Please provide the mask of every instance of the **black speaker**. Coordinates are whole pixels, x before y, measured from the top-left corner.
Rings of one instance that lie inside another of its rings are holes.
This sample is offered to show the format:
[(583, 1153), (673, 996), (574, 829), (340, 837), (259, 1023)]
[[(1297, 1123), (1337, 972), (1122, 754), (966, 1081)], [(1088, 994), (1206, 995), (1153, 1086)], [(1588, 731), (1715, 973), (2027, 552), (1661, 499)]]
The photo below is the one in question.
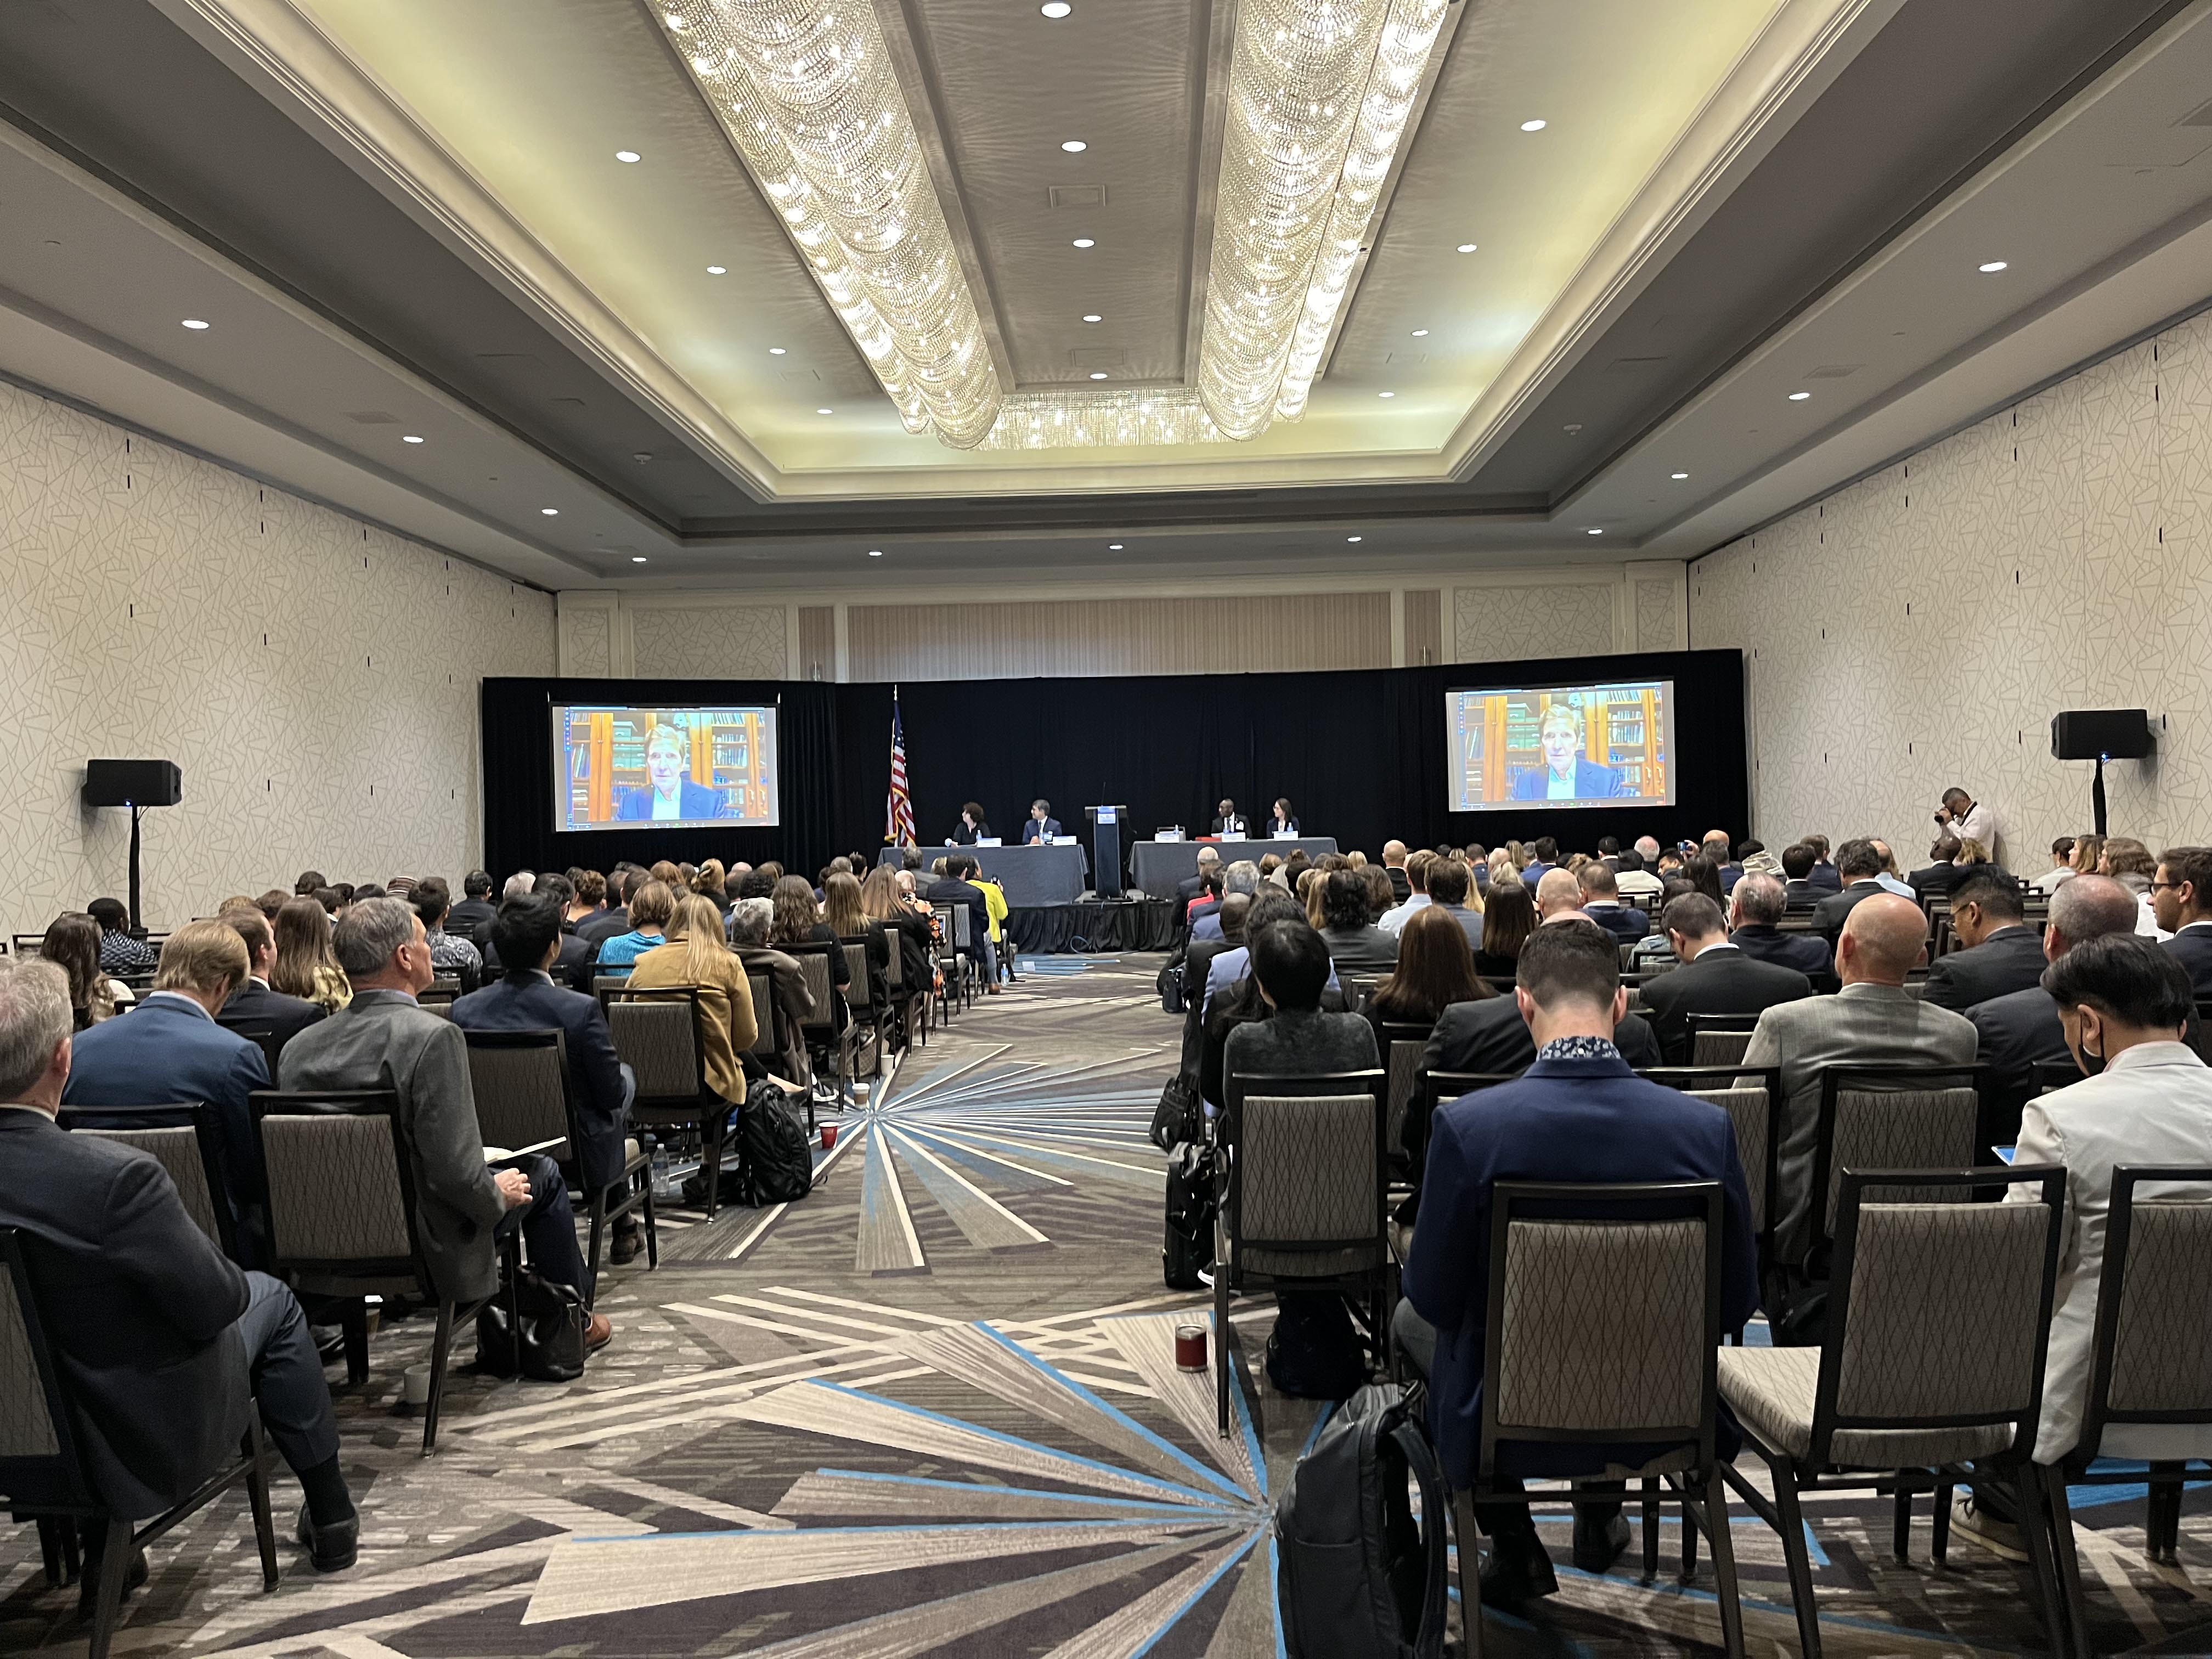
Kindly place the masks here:
[(175, 763), (167, 760), (88, 759), (82, 798), (86, 805), (95, 806), (158, 806), (179, 804), (181, 799), (181, 770)]
[(2154, 741), (2146, 709), (2065, 711), (2053, 716), (2051, 723), (2051, 751), (2054, 758), (2073, 760), (2141, 758), (2153, 753)]

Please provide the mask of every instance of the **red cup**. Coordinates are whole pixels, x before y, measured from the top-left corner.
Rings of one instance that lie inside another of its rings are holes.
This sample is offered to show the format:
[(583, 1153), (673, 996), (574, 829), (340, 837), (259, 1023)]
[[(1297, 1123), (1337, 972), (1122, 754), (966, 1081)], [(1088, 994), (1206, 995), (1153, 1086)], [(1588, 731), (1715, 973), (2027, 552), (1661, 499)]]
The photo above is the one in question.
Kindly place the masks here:
[(1205, 1371), (1208, 1365), (1206, 1327), (1197, 1324), (1185, 1324), (1176, 1327), (1175, 1336), (1175, 1358), (1178, 1369), (1186, 1371)]
[(821, 1147), (825, 1151), (833, 1150), (836, 1143), (839, 1126), (832, 1123), (825, 1123), (819, 1126)]

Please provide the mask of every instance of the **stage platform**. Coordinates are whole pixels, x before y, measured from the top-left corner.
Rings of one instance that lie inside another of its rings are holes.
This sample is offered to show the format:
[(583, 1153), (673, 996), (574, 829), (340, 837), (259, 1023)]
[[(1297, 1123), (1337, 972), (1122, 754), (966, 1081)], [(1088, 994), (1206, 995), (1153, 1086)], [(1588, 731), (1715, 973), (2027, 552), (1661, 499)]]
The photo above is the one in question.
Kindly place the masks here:
[(1176, 906), (1172, 902), (1155, 900), (1111, 902), (1085, 901), (1054, 905), (1010, 907), (1005, 927), (1018, 951), (1025, 954), (1110, 954), (1171, 950), (1176, 934)]

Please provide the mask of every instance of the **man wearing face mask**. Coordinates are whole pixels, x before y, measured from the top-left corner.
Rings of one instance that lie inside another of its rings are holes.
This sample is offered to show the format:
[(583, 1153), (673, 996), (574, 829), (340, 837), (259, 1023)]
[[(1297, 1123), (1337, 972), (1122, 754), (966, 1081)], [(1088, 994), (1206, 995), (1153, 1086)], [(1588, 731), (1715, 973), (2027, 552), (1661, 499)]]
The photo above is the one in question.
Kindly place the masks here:
[[(2077, 1446), (2087, 1389), (2115, 1166), (2212, 1167), (2212, 1070), (2179, 1038), (2194, 1010), (2187, 970), (2154, 940), (2118, 931), (2071, 949), (2043, 975), (2041, 990), (2053, 1001), (2067, 1048), (2086, 1074), (2085, 1080), (2030, 1101), (2024, 1109), (2014, 1161), (2019, 1166), (2062, 1164), (2066, 1170), (2065, 1225), (2034, 1455), (2037, 1463), (2055, 1464)], [(2154, 1462), (2212, 1456), (2212, 1425), (2113, 1425), (2104, 1431), (2100, 1455)], [(2010, 1559), (2026, 1560), (2011, 1510), (1991, 1485), (1954, 1501), (1954, 1528)], [(2212, 1188), (2160, 1182), (2137, 1187), (2137, 1200), (2212, 1202)], [(2021, 1201), (2039, 1195), (2024, 1186), (2008, 1195)], [(2076, 877), (2062, 892), (2095, 877)]]

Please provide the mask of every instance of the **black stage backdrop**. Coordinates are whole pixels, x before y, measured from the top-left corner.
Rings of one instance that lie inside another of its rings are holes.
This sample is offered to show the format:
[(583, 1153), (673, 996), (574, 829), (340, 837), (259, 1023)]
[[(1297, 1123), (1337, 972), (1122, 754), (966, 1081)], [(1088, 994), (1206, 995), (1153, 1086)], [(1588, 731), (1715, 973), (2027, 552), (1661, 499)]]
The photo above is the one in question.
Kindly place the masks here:
[[(1414, 846), (1555, 834), (1570, 848), (1587, 848), (1603, 835), (1694, 840), (1712, 827), (1747, 834), (1747, 791), (1741, 653), (1703, 651), (1387, 670), (1275, 674), (915, 682), (899, 686), (918, 837), (926, 848), (945, 839), (966, 800), (982, 803), (992, 828), (1012, 841), (1033, 798), (1047, 798), (1066, 830), (1091, 842), (1084, 808), (1103, 802), (1127, 807), (1123, 848), (1170, 823), (1206, 834), (1216, 801), (1230, 796), (1256, 825), (1278, 795), (1289, 798), (1304, 830), (1375, 854), (1394, 836)], [(893, 687), (886, 684), (489, 679), (483, 686), (487, 867), (495, 872), (578, 865), (603, 869), (617, 860), (776, 859), (809, 874), (834, 854), (883, 846)], [(629, 830), (556, 834), (550, 708), (558, 702), (702, 707), (724, 702), (778, 702), (783, 826), (772, 830)], [(1447, 812), (1446, 696), (1449, 690), (1601, 684), (1657, 678), (1675, 681), (1676, 807)]]

